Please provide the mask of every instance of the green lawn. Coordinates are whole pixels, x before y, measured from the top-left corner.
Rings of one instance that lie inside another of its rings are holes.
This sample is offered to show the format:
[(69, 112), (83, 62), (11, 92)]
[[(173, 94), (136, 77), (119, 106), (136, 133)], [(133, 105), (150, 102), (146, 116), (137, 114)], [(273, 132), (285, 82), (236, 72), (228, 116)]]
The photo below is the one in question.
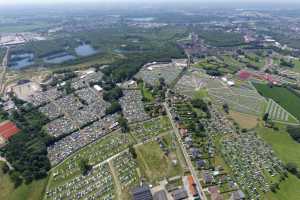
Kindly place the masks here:
[(255, 83), (254, 84), (254, 85), (260, 94), (264, 96), (264, 97), (271, 98), (289, 112), (293, 115), (298, 119), (300, 119), (300, 98), (296, 95), (287, 89), (282, 87), (275, 86), (271, 87), (265, 84)]
[(293, 61), (293, 62), (295, 66), (293, 66), (295, 67), (291, 69), (294, 71), (300, 73), (300, 60), (298, 59), (296, 60)]
[(155, 98), (154, 97), (151, 92), (148, 88), (146, 88), (144, 83), (140, 83), (139, 86), (140, 89), (143, 96), (147, 101), (152, 102), (153, 102)]
[[(28, 185), (24, 184), (23, 184), (19, 187), (16, 189), (14, 189), (14, 186), (10, 179), (8, 175), (4, 175), (2, 171), (3, 170), (0, 170), (0, 199), (7, 200), (38, 200), (42, 199), (43, 195), (47, 182), (47, 178), (37, 181), (35, 181)], [(3, 163), (1, 161), (0, 164), (1, 169), (2, 167)]]
[[(257, 128), (257, 132), (267, 143), (271, 145), (277, 156), (285, 163), (291, 162), (296, 163), (300, 168), (300, 144), (294, 141), (285, 130), (285, 126), (280, 126), (280, 131), (274, 131), (273, 129), (262, 127)], [(280, 190), (277, 191), (277, 193), (269, 193), (265, 196), (269, 200), (298, 200), (300, 196), (300, 192), (299, 187), (300, 183), (300, 179), (290, 174), (289, 173), (289, 177), (285, 181), (280, 184)]]
[(284, 126), (282, 126), (279, 131), (274, 131), (273, 129), (262, 127), (257, 128), (257, 132), (267, 143), (271, 144), (273, 149), (278, 156), (282, 161), (286, 163), (289, 162), (293, 162), (297, 164), (299, 168), (300, 166), (300, 144), (293, 140), (285, 130)]
[(299, 190), (300, 183), (300, 179), (290, 174), (289, 173), (289, 177), (279, 185), (280, 189), (275, 193), (273, 193), (269, 192), (266, 196), (266, 199), (269, 200), (299, 200), (300, 194), (300, 188)]
[[(176, 156), (176, 149), (170, 151), (172, 152), (168, 155), (168, 156), (164, 154), (159, 145), (157, 141), (153, 141), (138, 147), (137, 146), (137, 150), (138, 160), (137, 158), (139, 168), (140, 168), (142, 176), (146, 177), (148, 181), (149, 181), (154, 184), (163, 179), (166, 177), (171, 177), (175, 176), (182, 175), (183, 171), (183, 170), (179, 162), (175, 165), (172, 163), (172, 159), (176, 159), (178, 160)], [(162, 141), (166, 141), (166, 146), (170, 147), (170, 139), (171, 138), (167, 137)]]

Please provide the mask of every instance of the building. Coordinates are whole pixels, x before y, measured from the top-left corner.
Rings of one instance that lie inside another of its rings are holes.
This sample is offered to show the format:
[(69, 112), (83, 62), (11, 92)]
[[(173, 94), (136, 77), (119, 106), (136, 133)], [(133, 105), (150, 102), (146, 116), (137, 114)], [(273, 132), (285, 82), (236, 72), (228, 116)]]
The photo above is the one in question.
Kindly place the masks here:
[(245, 194), (240, 190), (236, 190), (238, 191), (234, 191), (231, 196), (230, 199), (231, 200), (242, 200), (246, 199)]
[(153, 200), (168, 200), (165, 190), (161, 190), (157, 192), (153, 195)]
[(172, 194), (171, 194), (174, 200), (182, 200), (188, 198), (188, 195), (185, 189), (177, 189), (173, 191)]
[(9, 140), (13, 135), (17, 134), (20, 130), (21, 129), (18, 129), (14, 123), (10, 121), (5, 121), (0, 124), (0, 136), (5, 140)]
[(153, 199), (149, 186), (145, 185), (142, 186), (138, 187), (137, 187), (132, 190), (132, 192), (133, 200), (153, 200)]
[(198, 194), (196, 187), (196, 182), (195, 184), (194, 179), (192, 175), (190, 175), (189, 177), (188, 175), (189, 190), (194, 197), (199, 195)]

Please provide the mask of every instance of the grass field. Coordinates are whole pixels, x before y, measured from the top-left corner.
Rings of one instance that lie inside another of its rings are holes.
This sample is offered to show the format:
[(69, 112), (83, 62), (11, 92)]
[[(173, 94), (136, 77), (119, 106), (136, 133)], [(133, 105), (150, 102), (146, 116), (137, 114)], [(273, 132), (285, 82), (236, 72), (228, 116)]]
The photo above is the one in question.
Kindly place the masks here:
[[(8, 175), (3, 174), (3, 173), (1, 169), (0, 172), (0, 199), (3, 200), (22, 200), (26, 199), (31, 200), (41, 200), (47, 183), (47, 178), (37, 181), (35, 181), (28, 185), (24, 184), (23, 184), (19, 187), (16, 189), (14, 189), (14, 186), (10, 179)], [(0, 167), (2, 168), (3, 163), (1, 161), (0, 163)]]
[(291, 69), (294, 71), (300, 73), (300, 60), (298, 59), (293, 61), (294, 65), (294, 68)]
[(166, 177), (171, 177), (180, 175), (184, 172), (178, 161), (175, 166), (172, 162), (173, 159), (179, 161), (176, 153), (176, 149), (172, 149), (172, 147), (170, 135), (168, 135), (163, 138), (163, 141), (168, 148), (172, 151), (167, 155), (163, 152), (159, 145), (157, 141), (150, 142), (141, 146), (137, 147), (137, 151), (138, 159), (137, 158), (138, 165), (141, 171), (142, 176), (146, 177), (148, 181), (154, 184)]
[(254, 85), (260, 94), (264, 96), (265, 97), (273, 99), (273, 100), (289, 112), (298, 119), (300, 119), (300, 98), (287, 89), (282, 87), (274, 86), (272, 88), (265, 84), (255, 83), (254, 84)]
[(282, 161), (286, 163), (288, 162), (292, 162), (296, 163), (300, 168), (300, 144), (294, 141), (285, 130), (285, 126), (280, 126), (280, 130), (278, 131), (274, 131), (273, 129), (262, 127), (257, 128), (257, 132), (266, 142), (270, 144), (275, 152)]
[(298, 200), (300, 196), (300, 192), (299, 187), (300, 183), (300, 179), (290, 174), (289, 173), (289, 177), (279, 185), (280, 189), (275, 193), (272, 193), (270, 192), (264, 197), (268, 200)]

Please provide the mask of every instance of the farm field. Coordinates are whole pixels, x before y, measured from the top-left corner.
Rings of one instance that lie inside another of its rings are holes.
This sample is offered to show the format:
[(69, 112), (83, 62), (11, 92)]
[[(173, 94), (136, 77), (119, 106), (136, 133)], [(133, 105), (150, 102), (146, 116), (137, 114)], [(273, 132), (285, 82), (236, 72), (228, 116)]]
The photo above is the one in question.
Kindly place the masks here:
[(269, 119), (280, 122), (294, 123), (297, 124), (298, 122), (298, 120), (283, 108), (273, 100), (271, 99), (269, 99), (267, 107), (265, 113), (268, 113), (269, 115)]
[(242, 113), (233, 111), (230, 111), (229, 114), (230, 117), (234, 119), (234, 121), (238, 123), (239, 124), (241, 128), (251, 129), (256, 127), (258, 122), (258, 117), (256, 116)]
[(8, 175), (3, 174), (2, 170), (3, 162), (0, 162), (0, 199), (7, 200), (16, 200), (31, 199), (35, 200), (36, 199), (41, 199), (42, 196), (47, 183), (47, 178), (37, 181), (35, 181), (29, 184), (30, 185), (23, 184), (16, 189), (14, 189), (14, 186), (10, 179)]
[(255, 83), (254, 84), (254, 85), (260, 94), (267, 98), (271, 98), (272, 99), (281, 106), (289, 112), (299, 120), (300, 118), (300, 98), (296, 95), (287, 89), (282, 87), (274, 86), (272, 88), (265, 84)]

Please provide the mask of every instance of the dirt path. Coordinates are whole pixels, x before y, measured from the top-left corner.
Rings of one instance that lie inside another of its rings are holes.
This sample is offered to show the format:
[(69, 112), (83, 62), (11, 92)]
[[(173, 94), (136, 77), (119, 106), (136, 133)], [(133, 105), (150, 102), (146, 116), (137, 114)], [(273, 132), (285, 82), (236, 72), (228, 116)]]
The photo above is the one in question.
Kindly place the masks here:
[(122, 200), (120, 199), (122, 199), (122, 190), (120, 186), (121, 186), (121, 182), (120, 184), (117, 174), (117, 172), (116, 172), (112, 162), (112, 160), (111, 160), (108, 162), (110, 170), (112, 174), (113, 178), (116, 188), (117, 195), (118, 199)]

